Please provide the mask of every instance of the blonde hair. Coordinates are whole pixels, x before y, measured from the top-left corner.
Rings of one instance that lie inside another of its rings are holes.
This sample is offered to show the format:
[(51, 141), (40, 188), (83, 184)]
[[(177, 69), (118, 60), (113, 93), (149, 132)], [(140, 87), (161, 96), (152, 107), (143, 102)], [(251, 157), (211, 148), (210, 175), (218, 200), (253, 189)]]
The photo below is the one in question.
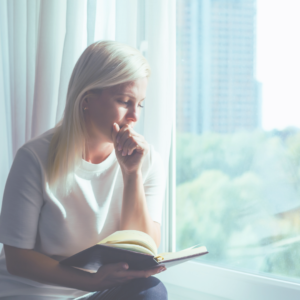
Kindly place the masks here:
[(58, 123), (54, 129), (54, 133), (49, 147), (47, 167), (46, 170), (49, 188), (56, 189), (58, 181), (63, 184), (64, 193), (68, 194), (73, 181), (73, 178), (76, 167), (81, 163), (82, 157), (85, 157), (85, 127), (84, 116), (82, 108), (82, 102), (87, 92), (96, 89), (100, 89), (112, 86), (150, 76), (150, 67), (146, 59), (138, 50), (127, 45), (112, 41), (96, 42), (87, 47), (78, 60), (73, 70), (69, 83), (65, 108), (62, 120)]

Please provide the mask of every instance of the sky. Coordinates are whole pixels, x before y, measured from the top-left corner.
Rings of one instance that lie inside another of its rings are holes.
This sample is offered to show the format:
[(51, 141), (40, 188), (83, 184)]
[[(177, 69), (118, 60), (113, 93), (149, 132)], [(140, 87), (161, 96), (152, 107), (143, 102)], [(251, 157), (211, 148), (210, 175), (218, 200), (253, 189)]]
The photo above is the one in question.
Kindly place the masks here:
[(283, 129), (290, 126), (295, 126), (300, 128), (300, 0), (257, 0), (257, 58), (256, 77), (258, 81), (262, 82), (262, 126), (265, 130), (278, 129)]

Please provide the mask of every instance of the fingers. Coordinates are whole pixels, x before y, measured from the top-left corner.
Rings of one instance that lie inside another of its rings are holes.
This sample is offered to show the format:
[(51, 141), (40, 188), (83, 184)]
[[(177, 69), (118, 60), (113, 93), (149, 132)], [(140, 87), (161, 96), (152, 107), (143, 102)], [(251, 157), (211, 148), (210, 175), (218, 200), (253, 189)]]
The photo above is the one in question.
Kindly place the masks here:
[(103, 289), (115, 286), (120, 284), (125, 283), (131, 280), (139, 278), (146, 278), (159, 273), (167, 269), (163, 265), (151, 269), (145, 270), (129, 270), (128, 264), (123, 262), (124, 263), (109, 264), (101, 266), (95, 274), (92, 285), (96, 285), (96, 289)]
[(144, 137), (134, 131), (129, 125), (125, 125), (120, 129), (119, 125), (116, 123), (114, 123), (112, 131), (112, 137), (114, 144), (115, 150), (119, 152), (119, 155), (123, 156), (132, 155), (135, 151), (135, 149), (138, 153), (143, 154), (147, 152), (148, 147), (147, 143), (144, 138)]
[(124, 262), (119, 262), (121, 263), (111, 264), (107, 265), (110, 266), (111, 266), (113, 270), (119, 271), (123, 270), (127, 270), (129, 268), (128, 264)]
[(122, 156), (131, 155), (136, 148), (138, 148), (138, 144), (140, 139), (138, 134), (133, 131), (131, 127), (130, 127), (126, 125), (121, 128), (116, 137), (116, 147), (118, 151), (121, 151)]
[(122, 156), (131, 155), (134, 150), (136, 149), (137, 145), (137, 143), (131, 139), (127, 139), (124, 144), (123, 147), (122, 152)]
[(166, 270), (165, 266), (159, 266), (146, 270), (129, 270), (129, 265), (125, 262), (120, 262), (122, 263), (109, 264), (101, 266), (98, 271), (102, 271), (106, 273), (118, 273), (118, 277), (134, 278), (147, 277), (161, 272), (165, 270)]
[(122, 149), (123, 147), (123, 145), (127, 139), (133, 135), (132, 131), (131, 133), (131, 128), (128, 126), (126, 125), (122, 127), (118, 133), (116, 139), (116, 141), (118, 145), (118, 149)]

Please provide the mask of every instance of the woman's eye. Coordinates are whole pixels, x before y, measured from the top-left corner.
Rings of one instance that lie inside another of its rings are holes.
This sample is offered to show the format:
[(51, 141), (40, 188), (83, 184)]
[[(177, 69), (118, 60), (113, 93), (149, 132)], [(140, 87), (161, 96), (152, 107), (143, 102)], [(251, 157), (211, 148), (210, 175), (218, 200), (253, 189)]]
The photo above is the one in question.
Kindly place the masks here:
[(123, 100), (118, 100), (119, 103), (126, 105), (128, 105), (128, 102), (122, 101)]
[[(130, 105), (130, 101), (116, 100), (121, 104), (126, 106)], [(141, 108), (145, 107), (141, 104), (139, 104), (137, 105)]]

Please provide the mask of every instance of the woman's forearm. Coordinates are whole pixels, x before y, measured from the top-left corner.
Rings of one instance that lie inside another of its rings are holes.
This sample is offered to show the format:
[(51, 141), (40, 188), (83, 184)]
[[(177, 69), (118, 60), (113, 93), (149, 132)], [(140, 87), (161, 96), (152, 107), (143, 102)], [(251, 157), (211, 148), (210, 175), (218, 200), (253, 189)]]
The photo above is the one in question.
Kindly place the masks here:
[(123, 201), (121, 217), (121, 229), (124, 230), (128, 229), (139, 230), (144, 232), (150, 235), (154, 240), (159, 247), (160, 241), (160, 228), (159, 224), (154, 222), (151, 218), (148, 212), (145, 195), (142, 176), (141, 170), (133, 174), (126, 174), (123, 172), (124, 189), (123, 194)]
[(76, 269), (71, 267), (67, 267), (59, 264), (59, 262), (45, 255), (32, 250), (22, 249), (10, 246), (4, 245), (8, 272), (15, 276), (24, 277), (45, 284), (56, 285), (87, 291), (93, 291), (92, 286), (92, 274), (87, 272)]

